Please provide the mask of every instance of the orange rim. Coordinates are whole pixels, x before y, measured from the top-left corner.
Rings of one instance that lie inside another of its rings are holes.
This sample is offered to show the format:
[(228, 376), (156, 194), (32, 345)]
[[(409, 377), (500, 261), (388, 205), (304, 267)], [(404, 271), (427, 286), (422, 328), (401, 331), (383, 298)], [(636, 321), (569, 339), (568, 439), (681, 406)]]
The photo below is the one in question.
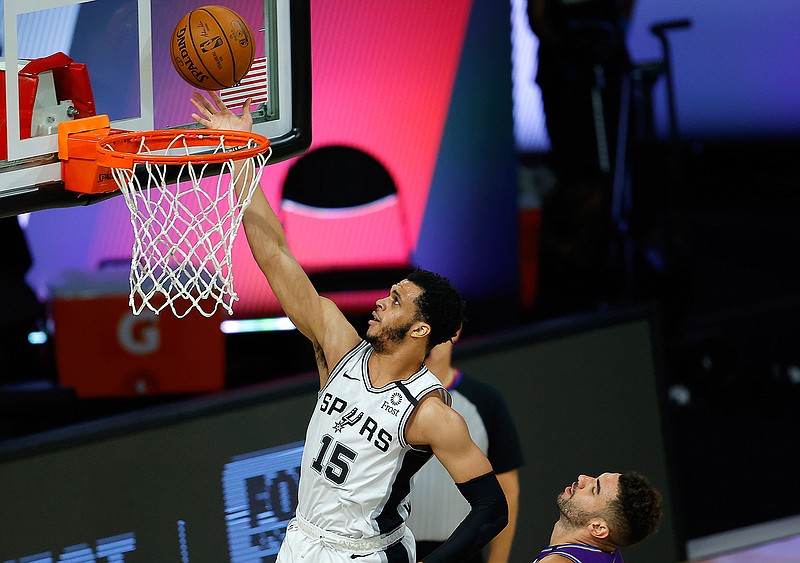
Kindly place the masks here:
[[(116, 133), (100, 139), (97, 148), (97, 161), (99, 165), (111, 168), (132, 168), (135, 163), (146, 163), (167, 165), (200, 164), (221, 163), (232, 159), (239, 160), (248, 159), (263, 153), (269, 149), (270, 143), (266, 137), (255, 133), (229, 130), (187, 129), (175, 129)], [(149, 153), (138, 153), (143, 144), (150, 150), (163, 150), (169, 148), (177, 149), (185, 146), (196, 147), (206, 146), (212, 148), (221, 145), (236, 150), (229, 152), (169, 155), (160, 155)]]

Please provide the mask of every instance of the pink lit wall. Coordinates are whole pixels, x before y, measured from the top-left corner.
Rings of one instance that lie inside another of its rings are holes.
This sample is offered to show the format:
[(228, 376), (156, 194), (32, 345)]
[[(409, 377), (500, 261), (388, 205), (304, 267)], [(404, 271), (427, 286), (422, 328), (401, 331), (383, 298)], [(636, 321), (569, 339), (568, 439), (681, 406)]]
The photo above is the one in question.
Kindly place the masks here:
[[(368, 153), (384, 165), (396, 183), (398, 214), (353, 216), (332, 227), (331, 219), (307, 222), (288, 233), (289, 243), (301, 264), (310, 271), (416, 265), (444, 273), (471, 296), (514, 292), (516, 271), (514, 153), (511, 118), (509, 14), (507, 5), (484, 6), (468, 0), (441, 2), (414, 0), (401, 3), (311, 0), (312, 81), (312, 149), (329, 145), (348, 145)], [(36, 262), (28, 278), (40, 294), (47, 295), (49, 285), (67, 270), (96, 271), (104, 262), (129, 260), (133, 240), (128, 212), (120, 197), (93, 206), (37, 212), (30, 216), (27, 232)], [(180, 16), (197, 3), (186, 0), (153, 0), (156, 128), (189, 121), (191, 88), (180, 80), (168, 59), (168, 34)], [(280, 308), (251, 256), (244, 237), (240, 236), (233, 253), (235, 285), (240, 300), (234, 307), (237, 318), (280, 314)], [(275, 208), (280, 204), (283, 183), (294, 159), (267, 167), (261, 186)], [(335, 295), (341, 307), (355, 309), (370, 307), (379, 293)], [(221, 0), (249, 18), (249, 2)], [(131, 0), (126, 0), (114, 8), (119, 13)]]

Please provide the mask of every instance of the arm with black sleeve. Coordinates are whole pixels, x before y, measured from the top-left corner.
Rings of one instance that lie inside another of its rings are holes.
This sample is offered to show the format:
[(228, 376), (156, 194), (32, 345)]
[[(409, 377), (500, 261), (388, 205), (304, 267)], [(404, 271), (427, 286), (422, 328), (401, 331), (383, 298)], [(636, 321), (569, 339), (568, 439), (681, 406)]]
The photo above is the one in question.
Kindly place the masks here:
[(477, 553), (506, 527), (508, 520), (508, 508), (505, 496), (493, 471), (464, 482), (456, 484), (460, 492), (469, 503), (471, 510), (466, 517), (443, 544), (424, 559), (423, 563), (453, 563), (462, 561)]

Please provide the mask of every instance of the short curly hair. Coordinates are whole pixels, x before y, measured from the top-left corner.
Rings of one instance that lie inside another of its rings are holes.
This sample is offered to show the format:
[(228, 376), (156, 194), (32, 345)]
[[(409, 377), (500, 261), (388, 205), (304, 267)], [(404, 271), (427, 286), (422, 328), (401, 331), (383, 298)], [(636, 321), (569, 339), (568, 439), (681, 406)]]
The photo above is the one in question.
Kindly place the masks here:
[(622, 547), (631, 546), (657, 531), (659, 522), (663, 513), (661, 493), (651, 485), (644, 476), (636, 472), (627, 472), (620, 475), (617, 497), (609, 502), (609, 520), (610, 528), (609, 539), (617, 546)]
[(465, 303), (458, 291), (447, 278), (433, 272), (419, 268), (405, 278), (421, 288), (422, 292), (416, 301), (418, 311), (416, 320), (420, 320), (430, 325), (431, 329), (428, 341), (426, 353), (430, 351), (433, 347), (454, 337), (464, 322)]

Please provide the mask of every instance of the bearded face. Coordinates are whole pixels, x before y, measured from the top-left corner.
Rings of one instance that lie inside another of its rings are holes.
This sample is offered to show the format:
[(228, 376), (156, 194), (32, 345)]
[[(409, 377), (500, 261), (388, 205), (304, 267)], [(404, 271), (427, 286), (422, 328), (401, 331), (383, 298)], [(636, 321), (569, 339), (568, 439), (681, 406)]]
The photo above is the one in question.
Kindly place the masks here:
[(586, 510), (578, 505), (573, 497), (564, 498), (562, 494), (557, 497), (557, 504), (559, 508), (561, 521), (567, 526), (573, 528), (577, 528), (585, 526), (593, 517), (597, 516), (597, 513)]
[(383, 327), (378, 331), (370, 332), (368, 331), (364, 338), (367, 342), (371, 344), (377, 353), (384, 353), (403, 340), (415, 321), (410, 321), (404, 325)]

